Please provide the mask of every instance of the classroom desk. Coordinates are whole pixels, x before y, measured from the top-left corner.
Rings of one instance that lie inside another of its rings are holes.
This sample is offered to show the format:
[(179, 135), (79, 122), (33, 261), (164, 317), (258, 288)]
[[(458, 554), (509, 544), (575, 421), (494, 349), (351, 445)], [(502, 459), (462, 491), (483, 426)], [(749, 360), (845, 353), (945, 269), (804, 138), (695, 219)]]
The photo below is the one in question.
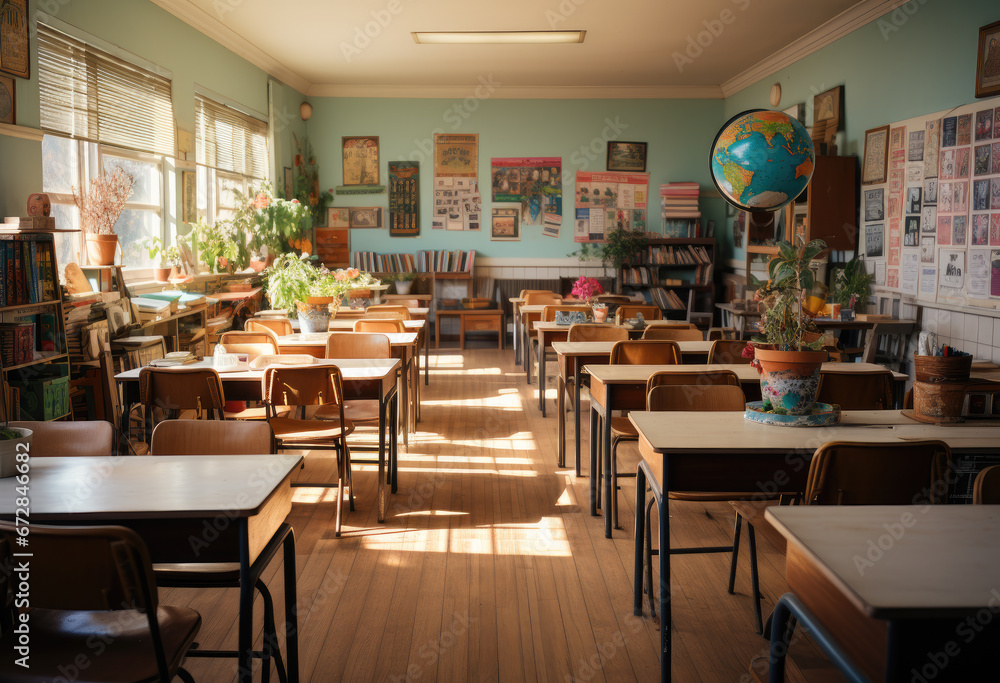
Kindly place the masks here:
[[(424, 351), (424, 385), (429, 384), (429, 322), (425, 319), (403, 320), (405, 330), (418, 332), (420, 336), (418, 340)], [(347, 318), (341, 319), (335, 318), (330, 321), (328, 328), (331, 331), (353, 331), (354, 324), (359, 318)], [(292, 321), (294, 329), (298, 330), (298, 326), (297, 321)]]
[[(996, 669), (996, 648), (1000, 641), (1000, 623), (996, 618), (1000, 597), (997, 586), (997, 568), (1000, 564), (1000, 506), (779, 506), (766, 510), (766, 517), (787, 540), (786, 578), (789, 590), (776, 609), (771, 648), (782, 642), (782, 621), (790, 599), (802, 606), (825, 633), (827, 642), (872, 681), (946, 680), (951, 681), (986, 680), (988, 671)], [(780, 680), (784, 659), (771, 655), (771, 680)], [(984, 613), (992, 617), (986, 625), (976, 618)], [(921, 670), (928, 665), (933, 669), (930, 676)], [(888, 535), (890, 529), (900, 529), (904, 533)], [(871, 543), (879, 544), (878, 553), (871, 551)]]
[[(581, 416), (579, 408), (582, 368), (589, 364), (607, 364), (614, 342), (603, 341), (589, 342), (576, 342), (554, 341), (551, 346), (556, 353), (559, 373), (557, 377), (558, 452), (558, 467), (565, 467), (565, 389), (568, 378), (572, 375), (574, 382), (574, 419), (576, 443), (575, 464), (577, 476), (581, 476), (581, 457), (580, 444)], [(685, 363), (703, 362), (713, 342), (683, 341), (678, 343)], [(540, 391), (544, 393), (544, 380), (540, 379)]]
[[(339, 368), (343, 377), (344, 393), (348, 398), (375, 400), (379, 402), (379, 430), (378, 483), (377, 498), (379, 522), (384, 522), (389, 493), (387, 485), (393, 494), (398, 491), (397, 458), (398, 409), (397, 392), (397, 373), (401, 366), (399, 359), (316, 359), (315, 365), (333, 364)], [(261, 401), (261, 387), (264, 371), (263, 369), (219, 373), (227, 400)], [(115, 378), (122, 390), (122, 415), (127, 416), (133, 404), (138, 402), (138, 380), (141, 367), (117, 374)], [(211, 361), (201, 361), (182, 366), (186, 368), (211, 367)], [(388, 442), (386, 438), (387, 427), (389, 432)], [(360, 461), (352, 457), (354, 463)]]
[[(591, 514), (597, 516), (598, 457), (603, 465), (603, 472), (610, 474), (611, 431), (610, 426), (610, 415), (617, 410), (644, 410), (646, 406), (645, 385), (650, 376), (656, 372), (688, 372), (692, 370), (731, 370), (736, 373), (741, 385), (760, 383), (760, 377), (756, 369), (748, 364), (705, 364), (696, 366), (682, 365), (591, 365), (584, 368), (591, 376), (590, 386), (591, 410)], [(821, 371), (825, 373), (848, 372), (882, 372), (886, 368), (873, 364), (849, 363), (823, 363)], [(610, 512), (611, 476), (604, 476), (604, 491), (607, 495), (604, 511), (606, 536), (610, 539), (612, 532), (612, 522)], [(893, 373), (898, 387), (906, 384), (907, 374)], [(787, 428), (783, 431), (811, 431)], [(774, 429), (775, 437), (782, 430)]]
[[(662, 459), (664, 482), (648, 482), (659, 494), (659, 543), (661, 646), (661, 681), (670, 680), (670, 592), (669, 491), (696, 492), (767, 491), (769, 483), (787, 490), (804, 489), (810, 460), (816, 448), (829, 441), (861, 441), (877, 443), (901, 443), (914, 440), (939, 439), (948, 444), (954, 453), (987, 453), (996, 451), (1000, 442), (1000, 426), (985, 427), (967, 423), (941, 426), (919, 423), (903, 416), (896, 410), (877, 411), (844, 411), (840, 424), (822, 428), (787, 428), (746, 421), (742, 412), (634, 411), (628, 416), (639, 432), (639, 451), (645, 460)], [(636, 481), (637, 509), (635, 538), (636, 578), (634, 589), (634, 613), (642, 614), (642, 561), (647, 477), (640, 468)], [(950, 579), (964, 578), (965, 568), (956, 566)], [(847, 510), (824, 505), (820, 514), (830, 516), (832, 510)], [(924, 557), (941, 556), (940, 549)], [(875, 539), (886, 531), (881, 528)], [(990, 598), (988, 589), (982, 597)]]
[(550, 304), (526, 305), (522, 304), (517, 307), (517, 312), (515, 316), (515, 327), (514, 334), (516, 340), (520, 329), (521, 347), (521, 353), (520, 355), (523, 366), (527, 374), (526, 381), (530, 386), (532, 360), (530, 353), (531, 349), (529, 337), (529, 332), (527, 324), (527, 318), (529, 314), (541, 314), (545, 306), (556, 305), (562, 305), (549, 303)]
[[(254, 580), (282, 545), (287, 675), (290, 681), (298, 682), (298, 632), (294, 535), (285, 520), (292, 506), (291, 475), (303, 458), (297, 454), (241, 456), (33, 457), (30, 462), (31, 523), (61, 525), (120, 525), (132, 529), (143, 538), (153, 563), (239, 563), (240, 580), (238, 632), (238, 682), (247, 683), (252, 680), (252, 664)], [(0, 479), (0, 518), (12, 520), (16, 513), (15, 478)], [(201, 538), (210, 527), (214, 536), (211, 543), (191, 543)], [(229, 523), (220, 527), (219, 520), (225, 519)]]
[(505, 332), (503, 311), (499, 308), (438, 308), (435, 313), (435, 347), (440, 349), (441, 333), (441, 324), (444, 319), (450, 317), (459, 319), (460, 326), (459, 335), (459, 348), (464, 350), (466, 333), (472, 331), (494, 331), (498, 334), (497, 348), (503, 350), (505, 343)]

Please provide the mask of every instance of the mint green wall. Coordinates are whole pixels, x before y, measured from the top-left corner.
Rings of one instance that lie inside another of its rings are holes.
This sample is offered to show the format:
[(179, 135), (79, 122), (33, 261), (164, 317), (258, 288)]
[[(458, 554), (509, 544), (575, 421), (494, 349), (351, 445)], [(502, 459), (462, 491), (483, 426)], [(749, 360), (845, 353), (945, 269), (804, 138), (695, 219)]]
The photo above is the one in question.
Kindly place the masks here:
[[(410, 252), (420, 249), (475, 249), (480, 255), (495, 257), (563, 258), (578, 247), (572, 242), (575, 171), (605, 171), (606, 138), (648, 142), (651, 208), (649, 214), (650, 229), (660, 230), (658, 185), (671, 181), (698, 181), (704, 190), (714, 189), (708, 172), (708, 151), (723, 115), (722, 100), (583, 100), (311, 98), (314, 112), (306, 127), (320, 163), (320, 183), (325, 189), (343, 184), (340, 137), (350, 135), (376, 135), (380, 137), (381, 181), (387, 183), (387, 162), (398, 160), (418, 160), (421, 164), (421, 236), (414, 238), (390, 238), (387, 230), (352, 230), (351, 249), (387, 253)], [(490, 157), (562, 156), (563, 188), (563, 221), (559, 239), (541, 236), (541, 226), (525, 226), (521, 242), (490, 242), (489, 219), (492, 202), (489, 196)], [(479, 134), (479, 182), (483, 192), (483, 228), (479, 233), (432, 230), (433, 132)], [(334, 206), (387, 206), (387, 194), (377, 195), (337, 196)], [(723, 201), (718, 198), (702, 200), (703, 220), (724, 221)]]
[[(268, 114), (268, 77), (266, 73), (150, 2), (130, 0), (89, 0), (85, 2), (30, 3), (30, 9), (45, 11), (53, 17), (173, 72), (172, 95), (177, 127), (194, 133), (194, 88), (197, 84), (263, 114)], [(0, 136), (0, 156), (4, 161), (0, 177), (0, 210), (3, 215), (18, 215), (24, 213), (24, 201), (29, 193), (40, 191), (42, 181), (40, 143)], [(40, 120), (37, 74), (37, 42), (31, 37), (33, 51), (30, 80), (17, 79), (17, 124), (37, 128)], [(289, 157), (292, 130), (303, 131), (304, 127), (298, 116), (298, 103), (304, 98), (293, 89), (282, 84), (276, 84), (276, 109), (293, 112), (278, 139), (275, 159)], [(281, 177), (279, 164), (276, 177)]]
[[(804, 101), (807, 106), (806, 126), (812, 126), (812, 97), (836, 85), (844, 85), (844, 112), (838, 136), (839, 154), (861, 156), (865, 130), (909, 118), (974, 102), (978, 28), (1000, 19), (1000, 5), (994, 0), (914, 0), (730, 97), (725, 100), (724, 119), (751, 108), (770, 108), (768, 97), (772, 85), (780, 82), (782, 89), (781, 110)], [(727, 238), (731, 244), (731, 225), (727, 225)], [(737, 258), (745, 258), (742, 248)]]

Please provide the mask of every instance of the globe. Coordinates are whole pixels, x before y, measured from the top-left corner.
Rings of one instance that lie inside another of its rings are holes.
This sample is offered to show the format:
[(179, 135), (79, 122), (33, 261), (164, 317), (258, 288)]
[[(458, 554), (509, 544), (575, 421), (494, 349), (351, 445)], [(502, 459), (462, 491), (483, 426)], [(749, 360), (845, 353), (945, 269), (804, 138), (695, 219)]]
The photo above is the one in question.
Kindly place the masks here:
[(717, 135), (712, 147), (710, 164), (713, 181), (726, 201), (741, 210), (773, 212), (779, 210), (792, 201), (805, 189), (813, 174), (815, 158), (814, 148), (807, 130), (795, 119), (782, 112), (763, 110), (750, 110), (737, 115), (725, 124)]

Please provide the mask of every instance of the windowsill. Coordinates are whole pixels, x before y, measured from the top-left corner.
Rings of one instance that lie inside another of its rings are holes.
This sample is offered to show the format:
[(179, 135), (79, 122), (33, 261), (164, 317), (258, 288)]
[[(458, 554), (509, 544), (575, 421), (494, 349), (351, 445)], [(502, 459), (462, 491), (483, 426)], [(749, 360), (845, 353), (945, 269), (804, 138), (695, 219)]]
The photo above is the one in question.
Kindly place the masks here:
[(210, 273), (202, 273), (194, 276), (191, 280), (175, 283), (157, 281), (152, 279), (152, 273), (150, 269), (139, 269), (130, 271), (126, 269), (123, 272), (126, 284), (132, 291), (137, 293), (159, 291), (165, 288), (175, 288), (194, 284), (199, 285), (232, 280), (240, 280), (257, 277), (259, 273), (250, 269), (233, 274), (225, 273), (214, 274)]

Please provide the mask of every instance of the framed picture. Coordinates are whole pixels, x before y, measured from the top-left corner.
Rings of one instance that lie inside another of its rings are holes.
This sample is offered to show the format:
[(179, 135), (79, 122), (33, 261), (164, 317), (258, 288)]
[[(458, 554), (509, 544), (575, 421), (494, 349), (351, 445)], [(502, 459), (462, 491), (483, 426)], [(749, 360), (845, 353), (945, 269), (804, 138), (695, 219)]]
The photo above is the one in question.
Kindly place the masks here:
[(343, 136), (342, 140), (344, 185), (379, 185), (379, 136)]
[(350, 227), (353, 229), (373, 229), (382, 228), (383, 224), (382, 215), (384, 210), (380, 207), (352, 207), (349, 209), (350, 215)]
[(797, 120), (800, 124), (805, 125), (805, 103), (798, 103), (782, 111), (793, 119)]
[(197, 222), (198, 218), (197, 213), (197, 184), (195, 171), (182, 171), (181, 175), (182, 183), (182, 222), (191, 223)]
[(520, 241), (520, 231), (519, 208), (493, 208), (492, 213), (491, 236), (491, 241)]
[(867, 130), (865, 136), (864, 157), (862, 171), (862, 184), (880, 184), (886, 181), (888, 155), (888, 145), (889, 125)]
[(843, 86), (838, 86), (814, 96), (814, 123), (829, 120), (836, 120), (840, 118)]
[(608, 141), (607, 152), (607, 170), (622, 172), (645, 172), (646, 168), (648, 143), (638, 142)]
[[(25, 79), (29, 78), (30, 55), (28, 31), (29, 21), (27, 11), (27, 0), (0, 0), (0, 58), (0, 71)], [(33, 17), (30, 25), (34, 26)]]
[(1000, 95), (1000, 21), (998, 21), (980, 28), (977, 56), (976, 83), (975, 96), (978, 98), (989, 97)]
[(350, 228), (350, 209), (345, 207), (329, 207), (327, 210), (327, 227), (336, 228)]
[(294, 197), (294, 185), (292, 167), (283, 167), (283, 177), (284, 197), (287, 201)]
[(14, 79), (0, 75), (0, 123), (12, 124), (16, 124), (16, 88)]

